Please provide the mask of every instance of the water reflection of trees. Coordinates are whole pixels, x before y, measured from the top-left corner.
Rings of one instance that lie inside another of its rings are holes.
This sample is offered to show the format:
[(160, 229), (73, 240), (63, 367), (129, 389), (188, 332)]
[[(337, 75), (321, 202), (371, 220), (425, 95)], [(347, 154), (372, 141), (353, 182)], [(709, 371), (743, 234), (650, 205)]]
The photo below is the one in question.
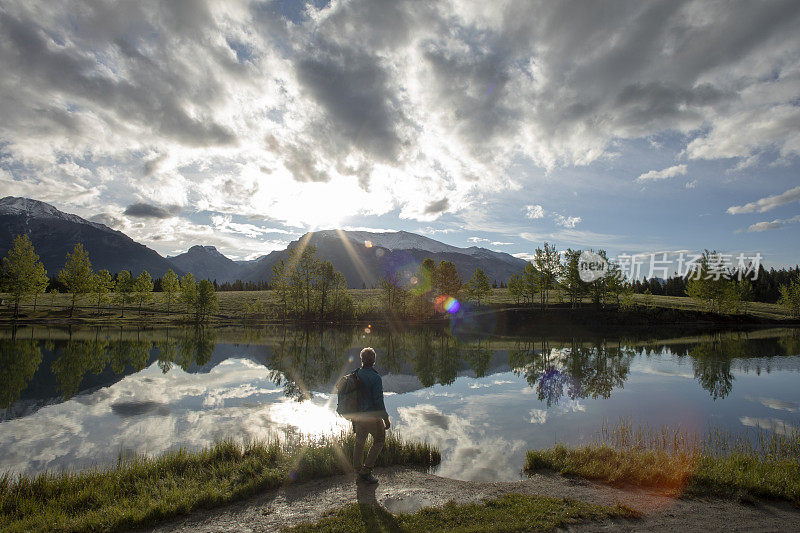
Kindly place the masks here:
[(13, 338), (0, 340), (0, 409), (8, 409), (18, 400), (22, 392), (27, 388), (28, 384), (33, 377), (42, 359), (42, 354), (38, 342), (33, 340), (24, 340)]
[(61, 344), (58, 358), (52, 362), (50, 369), (56, 380), (61, 396), (65, 399), (69, 399), (77, 393), (86, 374), (90, 372), (96, 375), (100, 374), (109, 363), (109, 342), (105, 337), (101, 338), (98, 330), (93, 340), (75, 340), (71, 338), (65, 343)]
[(548, 341), (544, 339), (538, 342), (532, 341), (519, 341), (509, 353), (509, 363), (515, 374), (523, 376), (531, 387), (535, 389), (540, 401), (544, 401), (550, 406), (558, 403), (561, 398), (567, 397), (573, 400), (587, 398), (608, 398), (615, 387), (622, 387), (627, 378), (635, 351), (619, 345), (611, 346), (604, 342), (597, 343), (593, 345), (585, 345), (575, 341), (566, 346), (552, 347)]
[(204, 366), (210, 361), (216, 346), (217, 333), (212, 329), (203, 326), (199, 326), (191, 329), (181, 330), (175, 332), (170, 330), (166, 331), (166, 339), (158, 342), (158, 355), (157, 364), (163, 373), (167, 373), (175, 365), (188, 372), (193, 365)]
[(359, 366), (358, 353), (362, 346), (372, 346), (378, 352), (380, 369), (399, 374), (409, 368), (416, 376), (424, 388), (439, 384), (448, 385), (454, 382), (459, 372), (466, 364), (479, 376), (485, 375), (489, 370), (493, 353), (486, 342), (465, 343), (445, 332), (424, 328), (416, 330), (390, 331), (361, 338), (363, 333), (361, 329), (341, 330), (299, 329), (286, 328), (276, 331), (276, 340), (272, 342), (273, 356), (269, 363), (271, 381), (283, 388), (286, 395), (299, 400), (311, 397), (313, 389), (332, 384), (340, 375)]
[[(298, 399), (310, 398), (312, 390), (327, 390), (340, 375), (359, 366), (357, 355), (361, 347), (371, 344), (379, 353), (379, 369), (398, 374), (414, 374), (423, 387), (452, 384), (460, 373), (471, 371), (477, 377), (485, 376), (497, 365), (504, 366), (506, 345), (500, 349), (498, 342), (513, 344), (508, 351), (508, 365), (534, 388), (540, 399), (551, 405), (563, 398), (606, 398), (627, 379), (632, 359), (638, 352), (643, 358), (667, 351), (679, 357), (688, 357), (698, 383), (715, 399), (729, 396), (733, 386), (732, 360), (737, 360), (737, 368), (747, 365), (768, 372), (774, 364), (792, 365), (795, 359), (780, 359), (784, 355), (800, 355), (800, 342), (797, 335), (755, 339), (742, 336), (720, 335), (704, 342), (664, 345), (657, 342), (636, 348), (636, 352), (624, 347), (624, 342), (587, 344), (576, 341), (557, 345), (547, 340), (473, 340), (458, 338), (446, 330), (420, 328), (367, 333), (360, 328), (306, 329), (279, 326), (235, 331), (235, 341), (258, 346), (267, 345), (259, 362), (269, 369), (269, 377), (287, 396)], [(94, 386), (113, 383), (122, 374), (140, 371), (154, 360), (165, 373), (177, 366), (185, 371), (210, 364), (220, 335), (231, 336), (228, 331), (200, 327), (156, 332), (107, 329), (82, 330), (64, 340), (48, 341), (15, 338), (0, 340), (0, 408), (8, 408), (17, 401), (33, 379), (50, 379), (45, 375), (34, 377), (44, 358), (52, 375), (54, 393), (68, 399), (81, 391), (89, 375), (101, 376), (89, 382)]]
[(693, 345), (686, 350), (686, 355), (690, 356), (694, 374), (703, 389), (707, 390), (714, 400), (727, 397), (733, 389), (734, 376), (731, 371), (732, 360), (736, 358), (752, 357), (754, 353), (755, 343), (748, 343), (741, 339), (716, 339), (710, 342), (706, 342)]
[(345, 355), (354, 340), (355, 330), (329, 330), (281, 328), (274, 344), (269, 377), (277, 385), (283, 387), (285, 395), (300, 400), (312, 397), (311, 387), (331, 381), (349, 362)]
[[(55, 348), (58, 357), (50, 364), (50, 369), (56, 380), (58, 391), (64, 399), (69, 399), (80, 391), (81, 385), (89, 374), (100, 376), (104, 372), (110, 372), (112, 378), (128, 373), (141, 371), (148, 365), (155, 343), (142, 331), (131, 332), (120, 329), (117, 334), (97, 329), (92, 339), (70, 337), (67, 341), (56, 343)], [(157, 343), (159, 349), (158, 364), (165, 373), (175, 364), (187, 371), (194, 363), (201, 366), (208, 362), (215, 348), (215, 333), (211, 329), (201, 327), (189, 330), (183, 330), (171, 336), (168, 332), (166, 341)]]

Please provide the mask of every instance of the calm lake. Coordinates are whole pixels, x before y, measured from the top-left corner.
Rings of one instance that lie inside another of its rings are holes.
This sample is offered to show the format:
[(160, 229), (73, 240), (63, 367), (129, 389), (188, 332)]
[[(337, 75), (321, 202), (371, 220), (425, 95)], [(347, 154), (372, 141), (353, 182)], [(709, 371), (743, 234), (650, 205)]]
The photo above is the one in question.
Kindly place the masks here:
[(422, 328), (400, 331), (377, 327), (304, 330), (284, 327), (140, 330), (104, 328), (28, 328), (0, 330), (0, 472), (34, 472), (114, 464), (122, 453), (157, 454), (176, 447), (199, 448), (222, 438), (247, 439), (284, 438), (299, 434), (313, 436), (349, 428), (334, 412), (336, 399), (331, 391), (338, 376), (357, 367), (357, 354), (366, 344), (375, 347), (393, 429), (409, 439), (427, 440), (441, 447), (442, 461), (436, 474), (467, 480), (518, 480), (526, 449), (561, 443), (582, 443), (595, 438), (604, 421), (614, 424), (621, 418), (652, 426), (675, 425), (702, 432), (709, 426), (755, 435), (757, 426), (780, 432), (800, 426), (800, 332), (788, 328), (642, 340), (635, 338), (574, 338), (567, 333), (479, 337), (454, 334), (449, 329)]

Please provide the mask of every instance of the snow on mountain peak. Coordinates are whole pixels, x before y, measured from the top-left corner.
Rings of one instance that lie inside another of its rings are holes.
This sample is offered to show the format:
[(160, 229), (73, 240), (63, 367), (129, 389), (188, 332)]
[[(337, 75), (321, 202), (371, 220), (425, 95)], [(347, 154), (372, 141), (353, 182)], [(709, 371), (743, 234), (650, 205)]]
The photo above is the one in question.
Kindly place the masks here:
[[(385, 232), (359, 231), (345, 230), (341, 232), (357, 245), (364, 245), (368, 240), (371, 245), (391, 250), (406, 249), (413, 249), (425, 251), (432, 253), (456, 253), (474, 256), (490, 256), (513, 261), (512, 256), (501, 252), (496, 252), (475, 246), (463, 248), (443, 243), (434, 239), (405, 231)], [(340, 230), (325, 230), (314, 232), (313, 237), (323, 239), (340, 238)]]
[(53, 206), (44, 202), (28, 198), (8, 196), (0, 199), (0, 215), (24, 215), (31, 218), (52, 219), (58, 219), (80, 224), (86, 224), (105, 231), (114, 231), (102, 224), (86, 220), (76, 215), (62, 212)]

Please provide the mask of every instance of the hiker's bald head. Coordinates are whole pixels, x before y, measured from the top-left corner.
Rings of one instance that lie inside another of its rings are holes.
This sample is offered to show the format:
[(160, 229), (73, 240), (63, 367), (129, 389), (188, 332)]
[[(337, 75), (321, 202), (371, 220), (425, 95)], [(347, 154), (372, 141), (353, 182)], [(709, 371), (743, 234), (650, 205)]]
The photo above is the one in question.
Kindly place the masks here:
[(370, 367), (374, 366), (376, 358), (376, 352), (370, 347), (368, 347), (363, 349), (360, 353), (360, 357), (362, 364), (362, 366), (366, 367)]

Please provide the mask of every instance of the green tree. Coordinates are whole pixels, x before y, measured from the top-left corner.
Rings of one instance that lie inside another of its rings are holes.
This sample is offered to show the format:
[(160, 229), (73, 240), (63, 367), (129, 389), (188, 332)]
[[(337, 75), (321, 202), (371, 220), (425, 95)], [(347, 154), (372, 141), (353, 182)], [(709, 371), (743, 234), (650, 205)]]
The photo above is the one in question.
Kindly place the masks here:
[(532, 305), (534, 301), (539, 288), (539, 277), (540, 275), (533, 263), (529, 261), (526, 264), (522, 274), (523, 292), (526, 298)]
[(537, 280), (541, 296), (541, 302), (546, 309), (549, 299), (549, 291), (554, 288), (556, 281), (560, 274), (561, 265), (556, 247), (545, 242), (543, 249), (539, 248), (536, 249), (533, 262), (539, 274)]
[(180, 281), (180, 286), (181, 298), (185, 305), (187, 314), (191, 314), (195, 308), (198, 294), (198, 286), (192, 273), (188, 273), (182, 277)]
[(574, 250), (570, 248), (565, 251), (565, 263), (561, 275), (560, 284), (569, 297), (570, 304), (573, 309), (578, 307), (582, 297), (586, 290), (586, 283), (580, 278), (579, 263), (579, 259), (581, 254), (581, 250)]
[(425, 296), (431, 292), (433, 275), (436, 269), (436, 265), (433, 259), (429, 258), (425, 258), (421, 263), (414, 275), (416, 280), (411, 289), (412, 293), (416, 295)]
[(329, 261), (322, 260), (317, 262), (316, 283), (316, 289), (319, 294), (319, 300), (320, 304), (319, 315), (321, 321), (325, 315), (325, 307), (331, 292), (335, 290), (338, 279), (336, 275), (338, 273)]
[(318, 271), (317, 266), (318, 262), (315, 256), (317, 247), (310, 245), (304, 246), (295, 246), (290, 249), (288, 255), (288, 263), (291, 273), (291, 283), (292, 287), (291, 294), (295, 305), (302, 313), (304, 317), (310, 317), (312, 312), (312, 293)]
[(180, 289), (178, 276), (174, 273), (172, 269), (169, 269), (164, 275), (161, 282), (161, 287), (167, 306), (167, 313), (169, 314), (171, 309), (171, 305)]
[(355, 313), (355, 305), (353, 299), (349, 293), (345, 277), (341, 272), (335, 271), (332, 285), (331, 306), (331, 310), (335, 317), (344, 318), (352, 317)]
[(197, 285), (195, 304), (195, 318), (196, 322), (203, 322), (218, 310), (218, 299), (212, 282), (206, 279), (202, 279)]
[(519, 304), (521, 299), (524, 297), (524, 283), (523, 274), (519, 273), (511, 275), (508, 280), (507, 285), (507, 289), (510, 296), (514, 299), (516, 304)]
[(619, 298), (620, 309), (625, 310), (630, 310), (635, 307), (634, 294), (633, 288), (631, 282), (624, 282), (622, 286), (620, 293)]
[(744, 314), (748, 314), (748, 302), (752, 301), (754, 295), (754, 291), (752, 282), (749, 278), (743, 277), (737, 281), (737, 287), (739, 295), (740, 300), (742, 304), (742, 310)]
[(470, 297), (479, 303), (488, 295), (491, 290), (491, 282), (488, 276), (480, 268), (476, 268), (476, 270), (468, 285), (468, 290)]
[(432, 280), (433, 289), (440, 295), (447, 295), (456, 298), (463, 285), (462, 280), (454, 264), (450, 261), (441, 261), (436, 267), (433, 273)]
[(115, 290), (121, 303), (121, 318), (124, 318), (125, 304), (130, 298), (134, 290), (134, 279), (128, 270), (122, 270), (117, 276)]
[(613, 298), (616, 304), (620, 305), (620, 299), (625, 289), (625, 280), (624, 275), (618, 262), (614, 261), (609, 261), (608, 263), (609, 267), (604, 279), (606, 286), (606, 296)]
[(107, 299), (107, 295), (114, 289), (114, 281), (112, 276), (108, 270), (103, 269), (94, 273), (92, 281), (93, 290), (97, 297), (96, 314), (100, 315), (100, 308), (102, 303)]
[[(616, 281), (611, 277), (614, 275), (609, 268), (603, 276), (590, 282), (586, 283), (586, 287), (593, 304), (598, 308), (602, 306), (607, 296), (609, 295), (612, 283), (616, 286)], [(607, 252), (601, 249), (596, 253), (608, 263)]]
[(154, 284), (150, 275), (145, 269), (135, 278), (133, 290), (135, 301), (138, 302), (138, 313), (141, 317), (142, 306), (144, 302), (152, 299), (153, 295), (152, 293)]
[(707, 305), (710, 312), (721, 312), (725, 299), (731, 295), (729, 287), (731, 283), (729, 273), (724, 271), (723, 267), (720, 263), (720, 257), (718, 253), (705, 250), (692, 271), (687, 275), (691, 278), (687, 281), (686, 290), (687, 295)]
[(49, 284), (49, 280), (47, 273), (43, 264), (37, 263), (33, 277), (33, 290), (34, 304), (33, 311), (36, 312), (38, 297), (41, 294), (45, 294)]
[(281, 306), (281, 316), (284, 320), (288, 315), (288, 308), (291, 285), (290, 278), (286, 262), (284, 259), (280, 259), (272, 268), (272, 273), (271, 282), (273, 290), (277, 293), (279, 302)]
[(401, 287), (400, 282), (396, 275), (385, 275), (380, 282), (380, 286), (383, 296), (384, 305), (387, 312), (399, 315), (405, 314), (406, 310), (406, 300), (408, 295), (405, 290)]
[(84, 295), (92, 292), (93, 287), (92, 284), (93, 279), (90, 259), (82, 244), (79, 243), (75, 245), (73, 252), (67, 254), (64, 268), (60, 271), (58, 276), (59, 280), (72, 295), (72, 301), (70, 311), (70, 317), (74, 316), (73, 315), (77, 300)]
[(14, 318), (18, 317), (20, 301), (31, 294), (35, 295), (46, 290), (48, 280), (46, 271), (34, 249), (33, 245), (26, 235), (18, 235), (14, 240), (11, 248), (2, 262), (2, 290), (9, 294), (11, 300), (14, 304)]
[(781, 305), (790, 316), (796, 318), (800, 316), (800, 275), (796, 279), (785, 285), (781, 285), (779, 289), (780, 297), (777, 304)]

